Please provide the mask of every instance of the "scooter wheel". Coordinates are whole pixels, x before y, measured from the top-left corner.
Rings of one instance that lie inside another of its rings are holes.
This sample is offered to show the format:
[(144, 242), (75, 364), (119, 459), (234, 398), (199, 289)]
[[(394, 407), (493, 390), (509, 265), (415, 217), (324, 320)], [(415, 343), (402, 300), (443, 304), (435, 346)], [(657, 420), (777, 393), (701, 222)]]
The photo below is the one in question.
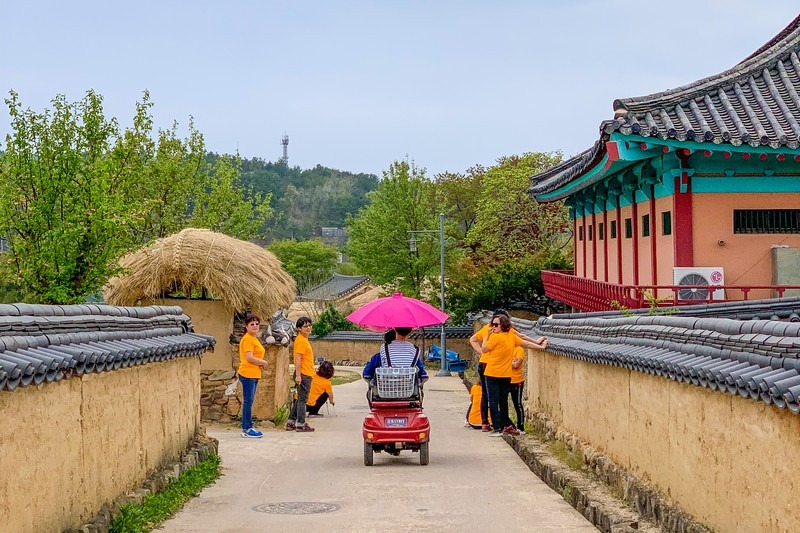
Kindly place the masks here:
[(419, 456), (420, 460), (420, 465), (429, 465), (429, 442), (425, 442), (420, 444)]
[(367, 442), (364, 442), (364, 466), (373, 466), (373, 449), (371, 444)]

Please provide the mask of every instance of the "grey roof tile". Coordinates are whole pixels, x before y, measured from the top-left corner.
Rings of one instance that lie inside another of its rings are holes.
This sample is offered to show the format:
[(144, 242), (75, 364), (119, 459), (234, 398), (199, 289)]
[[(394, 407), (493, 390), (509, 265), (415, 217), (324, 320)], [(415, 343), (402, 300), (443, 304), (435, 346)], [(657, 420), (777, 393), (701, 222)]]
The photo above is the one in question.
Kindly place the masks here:
[(112, 370), (134, 365), (181, 357), (197, 356), (214, 347), (213, 337), (191, 333), (190, 319), (179, 307), (161, 306), (146, 308), (121, 308), (101, 305), (47, 306), (24, 304), (15, 304), (10, 306), (0, 306), (0, 390), (14, 390), (18, 387), (58, 380), (75, 375)]

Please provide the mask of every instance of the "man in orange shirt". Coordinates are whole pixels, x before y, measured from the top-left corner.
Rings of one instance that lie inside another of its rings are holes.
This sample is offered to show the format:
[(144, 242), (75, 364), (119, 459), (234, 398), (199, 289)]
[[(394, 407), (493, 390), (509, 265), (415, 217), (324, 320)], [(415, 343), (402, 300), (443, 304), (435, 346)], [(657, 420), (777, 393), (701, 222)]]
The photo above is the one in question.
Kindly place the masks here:
[(314, 428), (310, 427), (306, 422), (306, 408), (314, 372), (314, 359), (313, 350), (308, 339), (312, 329), (312, 323), (310, 318), (303, 316), (298, 319), (296, 323), (298, 334), (294, 342), (295, 382), (297, 386), (297, 399), (293, 404), (285, 430), (301, 432), (313, 432)]

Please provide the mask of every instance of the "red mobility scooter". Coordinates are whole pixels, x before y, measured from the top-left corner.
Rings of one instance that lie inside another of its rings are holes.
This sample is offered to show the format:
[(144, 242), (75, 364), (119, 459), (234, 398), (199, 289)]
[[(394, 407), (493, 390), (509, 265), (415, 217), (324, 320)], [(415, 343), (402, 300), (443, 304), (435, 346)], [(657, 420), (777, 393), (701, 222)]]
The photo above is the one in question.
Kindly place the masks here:
[(397, 457), (403, 449), (419, 453), (420, 465), (429, 465), (430, 422), (422, 410), (422, 382), (417, 375), (418, 369), (414, 367), (381, 367), (375, 369), (375, 375), (369, 382), (368, 399), (371, 413), (364, 420), (362, 430), (364, 442), (364, 466), (373, 466), (374, 452), (384, 452)]

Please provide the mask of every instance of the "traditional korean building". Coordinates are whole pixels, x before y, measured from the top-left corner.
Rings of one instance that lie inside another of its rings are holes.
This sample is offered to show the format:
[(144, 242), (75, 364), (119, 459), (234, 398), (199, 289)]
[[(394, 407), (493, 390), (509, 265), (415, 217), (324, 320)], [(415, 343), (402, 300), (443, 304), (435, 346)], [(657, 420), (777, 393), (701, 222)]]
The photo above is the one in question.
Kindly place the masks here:
[(540, 203), (564, 200), (570, 209), (574, 232), (575, 272), (543, 272), (546, 294), (583, 311), (605, 310), (618, 304), (632, 308), (648, 306), (647, 294), (676, 303), (779, 297), (791, 293), (784, 286), (800, 286), (800, 38), (800, 16), (775, 37), (730, 70), (688, 84), (647, 96), (615, 100), (613, 119), (600, 123), (600, 137), (590, 149), (532, 178), (530, 192)]

